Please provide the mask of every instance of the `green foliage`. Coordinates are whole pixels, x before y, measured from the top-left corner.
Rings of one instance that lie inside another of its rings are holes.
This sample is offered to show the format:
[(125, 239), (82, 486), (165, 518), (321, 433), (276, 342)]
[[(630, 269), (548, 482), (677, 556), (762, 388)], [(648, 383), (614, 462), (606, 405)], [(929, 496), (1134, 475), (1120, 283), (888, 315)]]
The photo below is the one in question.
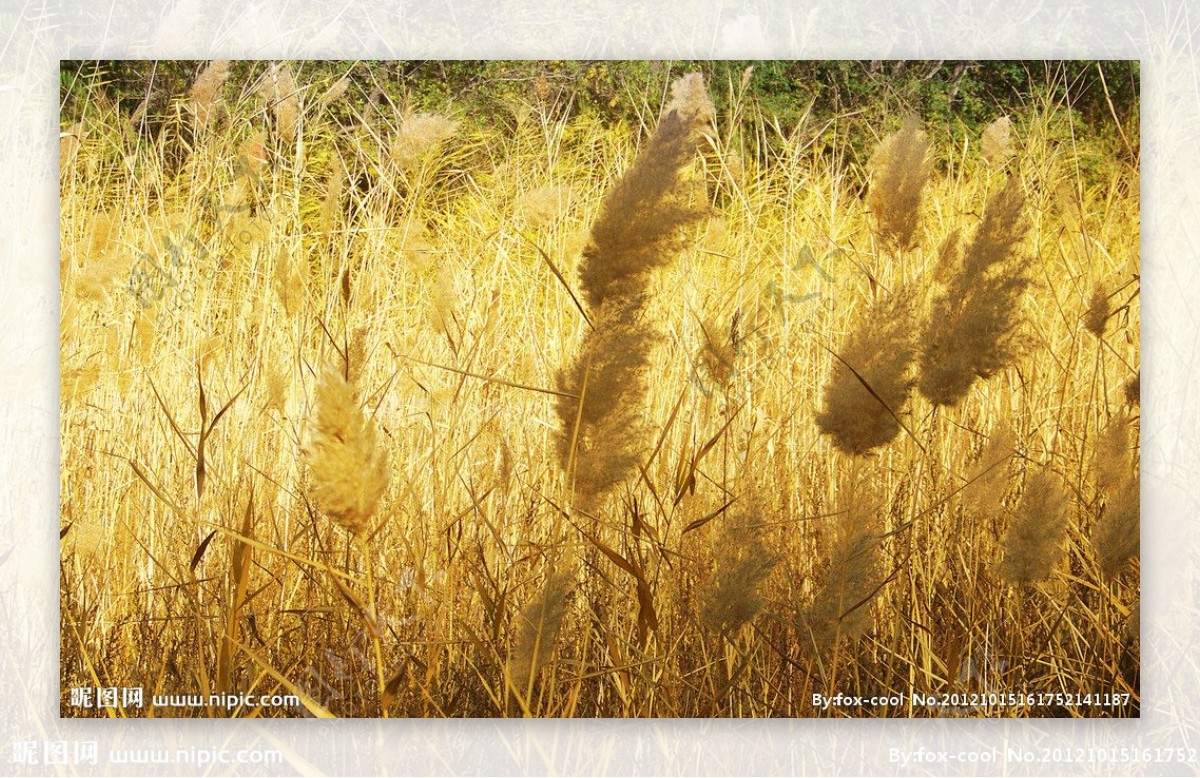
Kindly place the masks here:
[[(808, 117), (810, 127), (847, 144), (849, 163), (862, 166), (883, 134), (894, 129), (905, 115), (916, 114), (924, 125), (950, 139), (952, 146), (977, 139), (985, 124), (1004, 114), (1019, 122), (1023, 114), (1055, 105), (1071, 120), (1062, 137), (1106, 139), (1128, 136), (1121, 153), (1136, 154), (1140, 67), (1137, 62), (1089, 60), (1063, 61), (643, 60), (625, 61), (589, 60), (416, 60), (412, 61), (307, 61), (293, 65), (298, 84), (311, 85), (310, 100), (348, 72), (352, 86), (332, 109), (339, 121), (350, 121), (373, 104), (390, 104), (397, 110), (447, 112), (471, 127), (510, 127), (520, 113), (552, 113), (556, 119), (645, 128), (653, 125), (670, 81), (690, 71), (703, 71), (719, 115), (737, 108), (749, 132), (770, 125), (789, 135)], [(186, 95), (205, 61), (62, 61), (60, 91), (63, 125), (79, 120), (89, 100), (108, 99), (128, 116), (145, 103), (144, 124), (154, 133), (174, 101)], [(225, 98), (251, 94), (267, 62), (234, 62)], [(768, 145), (783, 142), (777, 132), (759, 134)]]
[[(1041, 96), (1049, 96), (1091, 116), (1109, 113), (1108, 101), (1121, 119), (1127, 118), (1138, 100), (1140, 68), (1137, 62), (1085, 60), (1071, 61), (738, 61), (618, 61), (426, 60), (422, 61), (362, 61), (355, 66), (363, 100), (376, 85), (391, 99), (436, 107), (455, 101), (487, 113), (505, 102), (553, 97), (564, 93), (575, 100), (575, 112), (592, 113), (610, 120), (637, 118), (638, 99), (662, 94), (663, 85), (684, 72), (699, 69), (705, 73), (720, 109), (728, 98), (727, 84), (738, 84), (747, 67), (753, 67), (749, 92), (765, 116), (777, 117), (784, 126), (798, 118), (812, 104), (816, 118), (871, 109), (916, 111), (928, 123), (941, 123), (953, 116), (972, 128), (984, 124), (998, 113), (1010, 112)], [(184, 94), (204, 63), (196, 61), (67, 61), (61, 62), (63, 104), (71, 103), (72, 86), (82, 79), (102, 88), (110, 97), (123, 105), (140, 103), (147, 93)], [(322, 61), (304, 63), (309, 79), (335, 78), (352, 63)], [(235, 64), (233, 80), (261, 69), (262, 63)]]

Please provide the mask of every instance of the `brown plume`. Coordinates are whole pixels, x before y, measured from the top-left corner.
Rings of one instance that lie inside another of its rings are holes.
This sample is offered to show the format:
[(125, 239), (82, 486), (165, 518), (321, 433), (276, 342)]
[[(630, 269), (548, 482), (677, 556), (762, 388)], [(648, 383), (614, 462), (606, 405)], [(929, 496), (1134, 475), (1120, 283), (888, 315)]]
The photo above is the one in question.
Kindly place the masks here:
[(1009, 364), (1015, 352), (1013, 340), (1019, 300), (1029, 283), (1027, 272), (1029, 260), (1018, 255), (1018, 246), (1029, 226), (1023, 216), (1024, 196), (1016, 179), (1011, 177), (1005, 187), (991, 199), (973, 239), (942, 292), (935, 298), (922, 342), (926, 345), (920, 356), (919, 391), (935, 405), (955, 405), (964, 397), (976, 378), (988, 378)]
[(679, 202), (681, 172), (694, 156), (699, 132), (714, 114), (699, 73), (675, 81), (672, 97), (656, 130), (631, 167), (605, 196), (578, 271), (583, 294), (590, 308), (592, 327), (572, 364), (557, 377), (561, 394), (557, 409), (560, 422), (559, 459), (566, 472), (573, 473), (576, 494), (581, 503), (588, 504), (634, 472), (647, 434), (642, 415), (649, 352), (657, 337), (641, 316), (649, 272), (670, 262), (679, 246), (679, 230), (699, 215)]
[(900, 129), (883, 140), (868, 164), (872, 177), (872, 182), (866, 203), (876, 219), (876, 231), (882, 240), (902, 250), (915, 246), (920, 217), (922, 190), (929, 177), (932, 167), (929, 157), (929, 144), (915, 116), (909, 116)]
[(914, 358), (910, 295), (900, 291), (886, 301), (876, 304), (873, 311), (851, 335), (834, 360), (833, 372), (825, 387), (823, 407), (815, 418), (821, 431), (831, 436), (837, 448), (849, 454), (861, 454), (892, 441), (901, 430), (899, 416), (904, 410), (912, 386), (911, 367)]

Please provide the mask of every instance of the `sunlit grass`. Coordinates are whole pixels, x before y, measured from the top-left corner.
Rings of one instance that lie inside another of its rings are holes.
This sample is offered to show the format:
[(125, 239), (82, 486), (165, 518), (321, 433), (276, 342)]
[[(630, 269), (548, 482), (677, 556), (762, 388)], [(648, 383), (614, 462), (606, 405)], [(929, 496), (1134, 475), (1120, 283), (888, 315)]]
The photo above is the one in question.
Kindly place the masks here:
[[(1137, 562), (1119, 558), (1130, 527), (1108, 524), (1100, 553), (1093, 536), (1110, 503), (1127, 513), (1136, 490), (1138, 410), (1126, 388), (1139, 372), (1139, 176), (1114, 125), (1084, 130), (1064, 107), (1037, 101), (1013, 116), (1011, 159), (927, 131), (932, 165), (912, 239), (883, 241), (863, 195), (872, 179), (846, 139), (856, 116), (778, 127), (743, 92), (702, 136), (677, 191), (680, 203), (703, 213), (648, 282), (638, 324), (653, 332), (643, 398), (625, 410), (650, 431), (627, 476), (596, 500), (577, 499), (572, 458), (563, 456), (562, 375), (592, 331), (577, 269), (602, 203), (657, 125), (660, 93), (645, 96), (645, 129), (577, 117), (531, 96), (503, 127), (358, 102), (335, 122), (325, 83), (305, 84), (303, 66), (293, 63), (299, 117), (268, 107), (257, 84), (224, 84), (225, 103), (202, 123), (191, 96), (181, 95), (154, 135), (98, 99), (62, 146), (62, 679), (65, 715), (98, 714), (66, 705), (69, 686), (140, 686), (152, 694), (302, 693), (306, 704), (292, 709), (236, 709), (232, 715), (447, 716), (944, 716), (912, 705), (814, 710), (812, 694), (1048, 692), (1130, 694), (1123, 706), (989, 705), (965, 715), (1132, 715), (1139, 709), (1137, 632), (1127, 628), (1139, 597)], [(816, 423), (828, 382), (857, 391), (848, 339), (902, 290), (911, 297), (912, 337), (888, 341), (926, 346), (941, 246), (956, 229), (967, 242), (1011, 175), (1023, 193), (1029, 283), (1015, 308), (1014, 355), (992, 375), (972, 381), (962, 400), (936, 409), (916, 390), (889, 406), (888, 439), (853, 457)], [(1016, 584), (1002, 574), (1013, 522), (1029, 519), (1026, 487), (1035, 477), (1062, 492), (1062, 528), (1046, 579)], [(336, 495), (305, 451), (350, 435), (319, 421), (322, 382), (332, 374), (353, 391), (355, 447)], [(145, 708), (124, 715), (226, 715), (226, 710)], [(1134, 430), (1116, 450), (1103, 449), (1120, 424)], [(1095, 289), (1104, 289), (1108, 315), (1097, 324)]]

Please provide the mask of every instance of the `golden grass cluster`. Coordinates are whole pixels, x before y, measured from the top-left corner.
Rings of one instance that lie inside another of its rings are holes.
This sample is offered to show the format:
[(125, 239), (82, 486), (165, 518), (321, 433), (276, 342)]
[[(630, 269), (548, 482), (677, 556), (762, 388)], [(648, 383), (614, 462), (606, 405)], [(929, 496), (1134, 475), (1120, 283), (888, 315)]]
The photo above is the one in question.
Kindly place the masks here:
[[(272, 709), (148, 706), (124, 716), (930, 716), (924, 707), (814, 709), (812, 693), (1097, 692), (1129, 695), (1118, 706), (985, 707), (978, 716), (1119, 716), (1139, 711), (1136, 643), (1139, 608), (1139, 219), (1137, 163), (1112, 119), (1091, 125), (1049, 98), (1021, 106), (968, 140), (916, 119), (807, 118), (787, 127), (761, 112), (749, 84), (708, 84), (696, 73), (635, 99), (645, 106), (641, 128), (572, 111), (570, 94), (511, 107), (515, 120), (490, 126), (457, 107), (383, 98), (370, 65), (350, 64), (319, 80), (305, 63), (256, 63), (244, 85), (230, 63), (211, 62), (150, 132), (102, 100), (64, 131), (61, 177), (62, 712), (70, 717), (103, 713), (69, 706), (70, 686), (140, 686), (155, 694), (296, 694), (299, 706)], [(884, 138), (873, 154), (850, 140)], [(730, 95), (718, 111), (708, 94)]]

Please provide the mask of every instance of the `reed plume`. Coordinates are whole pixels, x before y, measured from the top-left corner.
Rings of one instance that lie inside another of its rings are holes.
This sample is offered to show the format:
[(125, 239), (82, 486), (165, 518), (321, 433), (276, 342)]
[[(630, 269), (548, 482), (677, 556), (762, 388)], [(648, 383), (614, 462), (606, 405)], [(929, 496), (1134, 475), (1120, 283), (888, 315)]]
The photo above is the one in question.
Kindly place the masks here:
[(1097, 284), (1093, 289), (1087, 308), (1082, 317), (1085, 329), (1097, 338), (1102, 338), (1108, 320), (1112, 314), (1110, 297), (1102, 284)]
[(876, 304), (870, 314), (850, 336), (835, 359), (833, 371), (825, 387), (822, 408), (815, 417), (821, 431), (831, 436), (836, 447), (847, 454), (858, 455), (889, 442), (902, 430), (898, 415), (903, 411), (913, 384), (910, 376), (914, 353), (910, 294), (900, 291), (884, 302)]
[(945, 238), (939, 247), (937, 259), (932, 274), (933, 281), (943, 287), (949, 284), (957, 272), (959, 256), (961, 233), (959, 229), (955, 229)]
[(193, 117), (194, 127), (198, 130), (207, 128), (217, 116), (221, 109), (220, 98), (221, 89), (229, 76), (231, 63), (226, 60), (212, 60), (199, 75), (190, 90), (188, 108)]
[(934, 405), (952, 406), (960, 402), (977, 378), (988, 378), (1006, 366), (1015, 354), (1014, 336), (1018, 303), (1030, 280), (1027, 274), (1029, 260), (1018, 255), (1018, 246), (1029, 226), (1022, 213), (1025, 198), (1015, 177), (1010, 179), (988, 204), (982, 222), (948, 282), (934, 300), (922, 341), (926, 344), (920, 355), (918, 389)]
[(841, 510), (824, 580), (811, 605), (800, 617), (801, 638), (808, 647), (821, 653), (836, 644), (840, 638), (851, 642), (862, 636), (872, 626), (871, 605), (883, 582), (881, 546), (882, 540), (880, 509), (864, 480), (852, 475), (851, 484), (841, 501)]
[(266, 101), (274, 119), (277, 136), (286, 144), (294, 143), (300, 114), (300, 92), (286, 62), (271, 65), (260, 89), (261, 96)]
[(699, 215), (679, 202), (678, 186), (683, 168), (694, 156), (699, 132), (714, 114), (699, 74), (691, 74), (674, 82), (672, 99), (652, 136), (631, 167), (606, 195), (581, 260), (579, 275), (583, 295), (592, 312), (590, 329), (575, 360), (558, 374), (559, 458), (564, 470), (574, 474), (575, 492), (581, 504), (589, 504), (634, 472), (648, 432), (640, 414), (645, 394), (648, 355), (658, 335), (645, 324), (643, 310), (649, 273), (671, 261), (677, 247), (680, 229)]
[(609, 298), (635, 295), (644, 289), (650, 271), (667, 264), (677, 252), (680, 228), (700, 217), (700, 212), (688, 208), (677, 200), (682, 170), (696, 153), (696, 135), (713, 117), (713, 108), (705, 91), (700, 74), (694, 73), (677, 80), (673, 86), (673, 97), (655, 131), (631, 167), (606, 195), (598, 218), (591, 228), (590, 239), (584, 251), (579, 269), (581, 287), (588, 305), (597, 308)]
[(263, 184), (261, 177), (269, 160), (269, 153), (266, 143), (266, 133), (259, 129), (246, 138), (239, 146), (239, 155), (238, 160), (243, 172), (251, 178), (253, 183), (260, 186)]
[(316, 412), (312, 422), (304, 454), (310, 477), (308, 491), (311, 498), (330, 518), (353, 534), (362, 535), (389, 483), (390, 473), (386, 452), (377, 444), (375, 423), (364, 415), (358, 403), (354, 387), (340, 371), (327, 367), (318, 380), (315, 395)]
[(1061, 554), (1067, 522), (1067, 496), (1061, 484), (1049, 471), (1041, 471), (1031, 476), (1020, 504), (1004, 538), (1005, 553), (998, 570), (1001, 577), (1014, 584), (1022, 584), (1048, 579)]
[(1127, 381), (1124, 387), (1124, 391), (1125, 401), (1127, 405), (1134, 406), (1140, 405), (1140, 369), (1133, 377)]
[(319, 231), (328, 235), (334, 228), (341, 213), (341, 203), (345, 179), (345, 172), (340, 160), (335, 160), (330, 169), (326, 186), (326, 194), (322, 202)]
[(735, 314), (728, 329), (723, 329), (720, 324), (711, 318), (699, 322), (702, 336), (704, 341), (697, 355), (697, 363), (718, 387), (726, 388), (736, 373), (736, 361), (740, 351), (740, 340), (738, 330), (738, 316)]
[(460, 123), (439, 115), (426, 113), (410, 114), (402, 119), (392, 140), (389, 151), (390, 158), (397, 167), (406, 172), (413, 172), (427, 156), (433, 153), (447, 140), (457, 133), (460, 127)]
[(347, 73), (336, 80), (318, 99), (318, 105), (324, 109), (338, 102), (347, 92), (351, 85), (349, 74)]
[(920, 209), (923, 189), (933, 167), (929, 158), (929, 144), (915, 116), (906, 118), (900, 130), (890, 135), (882, 141), (867, 166), (873, 180), (866, 201), (876, 221), (876, 232), (882, 240), (902, 250), (910, 248), (916, 244), (916, 235), (920, 220)]
[(1016, 436), (1011, 426), (1004, 424), (996, 424), (988, 441), (984, 446), (979, 459), (968, 475), (968, 481), (971, 485), (971, 502), (977, 512), (982, 513), (999, 510), (1008, 487), (1008, 465), (1015, 452), (1016, 444)]
[(567, 205), (570, 198), (570, 190), (563, 185), (546, 184), (520, 196), (514, 204), (514, 212), (528, 228), (536, 230), (560, 217), (567, 209)]
[(985, 160), (990, 167), (1000, 168), (1007, 164), (1014, 154), (1012, 146), (1012, 123), (1008, 116), (1002, 116), (989, 123), (981, 135), (981, 149)]
[(554, 645), (567, 609), (568, 599), (575, 580), (574, 565), (569, 565), (549, 575), (540, 592), (516, 617), (514, 645), (506, 667), (507, 675), (514, 690), (523, 698), (527, 698), (532, 690), (532, 684), (541, 668), (550, 661), (553, 654)]
[(284, 242), (277, 253), (271, 280), (273, 289), (286, 316), (290, 316), (298, 312), (307, 293), (307, 278), (301, 263), (294, 258), (289, 246)]
[(760, 592), (761, 584), (770, 574), (780, 559), (764, 545), (760, 526), (756, 526), (762, 511), (761, 505), (752, 499), (750, 506), (737, 514), (723, 529), (715, 545), (715, 567), (713, 581), (703, 594), (703, 619), (709, 626), (727, 634), (733, 633), (750, 621), (763, 609), (764, 601)]
[(1133, 444), (1131, 438), (1132, 426), (1127, 414), (1113, 419), (1097, 440), (1094, 469), (1097, 490), (1107, 497), (1102, 513), (1093, 531), (1091, 542), (1102, 572), (1110, 576), (1118, 574), (1127, 561), (1140, 553), (1140, 477), (1136, 467)]
[(1110, 576), (1118, 575), (1128, 560), (1140, 554), (1140, 477), (1135, 474), (1125, 480), (1105, 505), (1104, 512), (1094, 531), (1092, 543), (1101, 571)]
[(1128, 415), (1123, 414), (1113, 418), (1103, 431), (1098, 436), (1095, 447), (1094, 467), (1097, 491), (1110, 492), (1123, 483), (1133, 474), (1132, 457), (1131, 425)]
[(573, 465), (575, 489), (584, 505), (622, 481), (635, 469), (649, 432), (640, 409), (647, 385), (646, 373), (649, 351), (658, 338), (643, 322), (640, 297), (612, 300), (601, 307), (593, 317), (594, 328), (585, 339), (579, 354), (570, 366), (559, 374), (559, 386), (568, 387), (583, 397), (562, 395), (557, 398), (557, 409), (562, 428), (558, 441), (559, 460), (569, 473)]

